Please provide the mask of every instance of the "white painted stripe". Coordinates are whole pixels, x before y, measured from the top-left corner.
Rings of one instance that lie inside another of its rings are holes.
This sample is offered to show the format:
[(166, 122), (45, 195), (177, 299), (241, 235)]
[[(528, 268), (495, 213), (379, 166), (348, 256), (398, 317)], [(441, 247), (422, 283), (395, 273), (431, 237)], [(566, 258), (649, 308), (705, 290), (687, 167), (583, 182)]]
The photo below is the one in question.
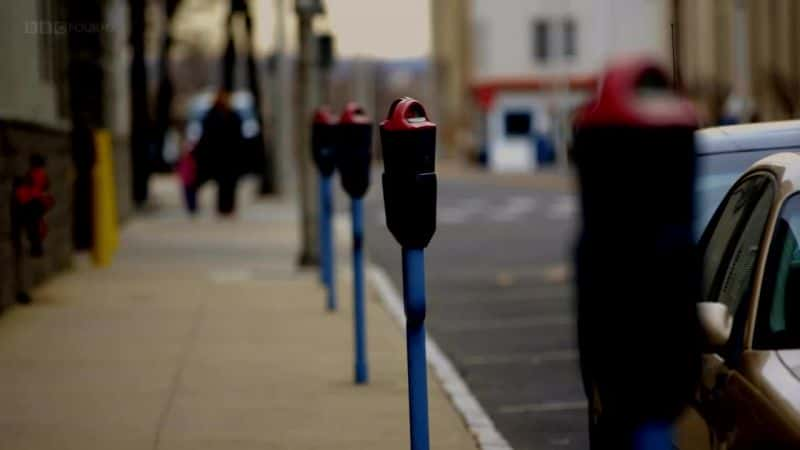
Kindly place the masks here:
[[(426, 344), (428, 362), (456, 408), (464, 419), (468, 427), (477, 439), (479, 447), (483, 450), (513, 450), (510, 445), (497, 430), (494, 424), (458, 373), (451, 362), (432, 338), (428, 336)], [(377, 290), (379, 296), (389, 313), (401, 327), (405, 328), (405, 316), (402, 297), (396, 289), (386, 273), (381, 268), (370, 264), (368, 272), (369, 279)]]
[(496, 365), (519, 363), (538, 365), (547, 362), (569, 362), (578, 360), (578, 351), (573, 349), (568, 350), (562, 350), (545, 352), (531, 353), (496, 354), (486, 355), (477, 355), (465, 357), (463, 363), (469, 366)]
[(537, 199), (525, 196), (514, 196), (507, 199), (504, 205), (489, 213), (489, 220), (494, 222), (505, 223), (516, 221), (523, 216), (535, 210), (537, 205)]
[(472, 216), (478, 213), (484, 208), (486, 201), (479, 198), (470, 198), (461, 200), (452, 205), (444, 206), (437, 212), (437, 223), (444, 225), (457, 225), (467, 223)]
[(560, 198), (557, 202), (552, 205), (546, 215), (547, 218), (553, 220), (562, 220), (571, 218), (575, 216), (577, 212), (577, 199), (570, 196), (565, 196)]
[(506, 414), (535, 413), (557, 412), (570, 411), (576, 411), (585, 410), (587, 407), (587, 403), (584, 399), (579, 401), (561, 402), (548, 402), (540, 403), (502, 406), (497, 410), (501, 413)]

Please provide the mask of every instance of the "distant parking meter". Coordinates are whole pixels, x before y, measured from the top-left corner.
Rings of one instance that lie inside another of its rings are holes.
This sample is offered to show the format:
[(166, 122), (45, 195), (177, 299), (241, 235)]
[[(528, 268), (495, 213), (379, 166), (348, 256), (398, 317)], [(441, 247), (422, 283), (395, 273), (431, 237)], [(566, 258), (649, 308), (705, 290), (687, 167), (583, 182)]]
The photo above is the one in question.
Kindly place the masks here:
[(322, 106), (315, 111), (312, 123), (312, 154), (315, 165), (323, 177), (328, 177), (332, 175), (336, 168), (335, 145), (336, 119), (328, 106)]
[(387, 226), (402, 248), (403, 280), (403, 291), (406, 320), (411, 446), (412, 450), (427, 450), (429, 446), (427, 383), (424, 321), (426, 313), (424, 262), (424, 250), (435, 232), (437, 183), (435, 172), (435, 145), (436, 125), (428, 119), (424, 108), (418, 101), (405, 97), (392, 103), (386, 120), (381, 123), (380, 132), (384, 161), (383, 188)]
[(700, 354), (695, 303), (699, 298), (699, 261), (693, 237), (694, 187), (694, 133), (699, 119), (691, 103), (671, 88), (666, 72), (650, 60), (638, 59), (618, 63), (609, 69), (595, 98), (576, 113), (573, 155), (579, 177), (582, 220), (576, 255), (578, 334), (582, 374), (590, 406), (592, 448), (637, 449), (638, 442), (668, 439), (670, 425), (692, 398), (699, 373)]
[(335, 257), (333, 247), (334, 242), (332, 228), (333, 197), (331, 187), (331, 182), (336, 163), (335, 150), (336, 119), (327, 106), (316, 109), (312, 122), (312, 131), (311, 135), (312, 147), (312, 156), (319, 173), (319, 234), (321, 262), (321, 279), (327, 290), (327, 308), (332, 311), (336, 309)]
[(371, 145), (373, 124), (361, 106), (354, 102), (349, 102), (346, 106), (340, 118), (336, 131), (336, 160), (343, 188), (351, 198), (353, 251), (354, 317), (355, 383), (360, 384), (368, 382), (368, 368), (366, 350), (366, 318), (364, 306), (364, 266), (363, 249), (364, 235), (362, 198), (368, 189), (370, 180)]
[(337, 138), (336, 147), (337, 151), (336, 166), (339, 170), (342, 186), (351, 198), (362, 198), (369, 187), (370, 179), (371, 148), (373, 124), (371, 120), (366, 114), (363, 108), (357, 102), (349, 102), (341, 114), (337, 128)]

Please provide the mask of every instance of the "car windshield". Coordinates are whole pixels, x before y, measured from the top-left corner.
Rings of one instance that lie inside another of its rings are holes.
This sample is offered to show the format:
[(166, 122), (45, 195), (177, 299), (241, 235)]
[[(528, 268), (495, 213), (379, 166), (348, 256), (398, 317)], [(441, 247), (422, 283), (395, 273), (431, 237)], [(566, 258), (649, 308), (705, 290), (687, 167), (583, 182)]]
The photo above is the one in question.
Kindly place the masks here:
[(696, 211), (694, 226), (695, 235), (698, 240), (719, 205), (727, 192), (748, 167), (759, 160), (776, 152), (774, 149), (729, 153), (719, 153), (703, 155), (699, 155), (697, 165), (698, 176), (695, 189)]

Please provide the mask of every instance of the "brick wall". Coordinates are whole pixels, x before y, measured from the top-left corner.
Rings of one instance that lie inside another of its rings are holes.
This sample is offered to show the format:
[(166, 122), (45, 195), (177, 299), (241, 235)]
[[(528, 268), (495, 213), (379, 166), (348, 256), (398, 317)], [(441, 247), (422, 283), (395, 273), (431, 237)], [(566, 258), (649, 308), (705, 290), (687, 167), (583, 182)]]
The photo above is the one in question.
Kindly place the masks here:
[[(15, 294), (20, 288), (27, 289), (42, 281), (50, 274), (69, 266), (71, 261), (72, 247), (72, 219), (71, 196), (73, 173), (70, 151), (70, 136), (68, 131), (52, 129), (20, 122), (8, 121), (0, 121), (0, 310), (15, 301)], [(26, 247), (21, 262), (17, 263), (11, 238), (11, 221), (10, 212), (13, 178), (24, 174), (28, 167), (28, 159), (32, 153), (38, 153), (46, 157), (51, 183), (51, 191), (55, 198), (55, 206), (46, 216), (49, 229), (49, 234), (45, 242), (45, 255), (41, 258), (30, 258)]]

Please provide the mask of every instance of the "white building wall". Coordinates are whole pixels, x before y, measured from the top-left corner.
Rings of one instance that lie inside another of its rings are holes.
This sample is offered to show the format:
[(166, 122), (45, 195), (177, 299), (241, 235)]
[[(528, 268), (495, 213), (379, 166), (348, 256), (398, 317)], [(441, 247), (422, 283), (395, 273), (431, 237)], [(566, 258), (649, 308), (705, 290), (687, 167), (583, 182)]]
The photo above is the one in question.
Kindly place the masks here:
[[(589, 75), (601, 70), (609, 58), (627, 54), (648, 54), (656, 56), (668, 63), (670, 54), (669, 0), (473, 0), (474, 73), (476, 80), (503, 78), (524, 78), (559, 75), (566, 71), (575, 75)], [(554, 56), (543, 64), (534, 57), (533, 22), (539, 19), (547, 20), (550, 24), (551, 43), (558, 47), (562, 36), (562, 22), (571, 17), (577, 25), (577, 54), (569, 60)]]
[(0, 15), (0, 58), (5, 66), (0, 72), (0, 118), (25, 121), (54, 126), (64, 125), (58, 116), (54, 83), (45, 79), (43, 73), (42, 39), (47, 38), (42, 33), (42, 15), (39, 9), (41, 2), (31, 1), (14, 2), (14, 7), (5, 7)]
[[(658, 58), (666, 65), (671, 64), (670, 0), (471, 0), (473, 4), (473, 82), (482, 83), (514, 79), (523, 80), (556, 81), (568, 77), (590, 77), (599, 75), (610, 59), (630, 55), (647, 55)], [(537, 169), (537, 154), (545, 160), (554, 148), (557, 159), (564, 160), (569, 139), (569, 119), (571, 112), (590, 94), (585, 91), (569, 92), (560, 83), (557, 88), (531, 91), (499, 91), (485, 114), (485, 139), (487, 163), (495, 171), (527, 171)], [(530, 114), (531, 125), (529, 134), (509, 133), (505, 127), (508, 113)], [(548, 56), (540, 59), (536, 53), (537, 44), (534, 23), (542, 21), (548, 24)], [(568, 19), (575, 25), (574, 55), (566, 56), (564, 50), (565, 23)]]

